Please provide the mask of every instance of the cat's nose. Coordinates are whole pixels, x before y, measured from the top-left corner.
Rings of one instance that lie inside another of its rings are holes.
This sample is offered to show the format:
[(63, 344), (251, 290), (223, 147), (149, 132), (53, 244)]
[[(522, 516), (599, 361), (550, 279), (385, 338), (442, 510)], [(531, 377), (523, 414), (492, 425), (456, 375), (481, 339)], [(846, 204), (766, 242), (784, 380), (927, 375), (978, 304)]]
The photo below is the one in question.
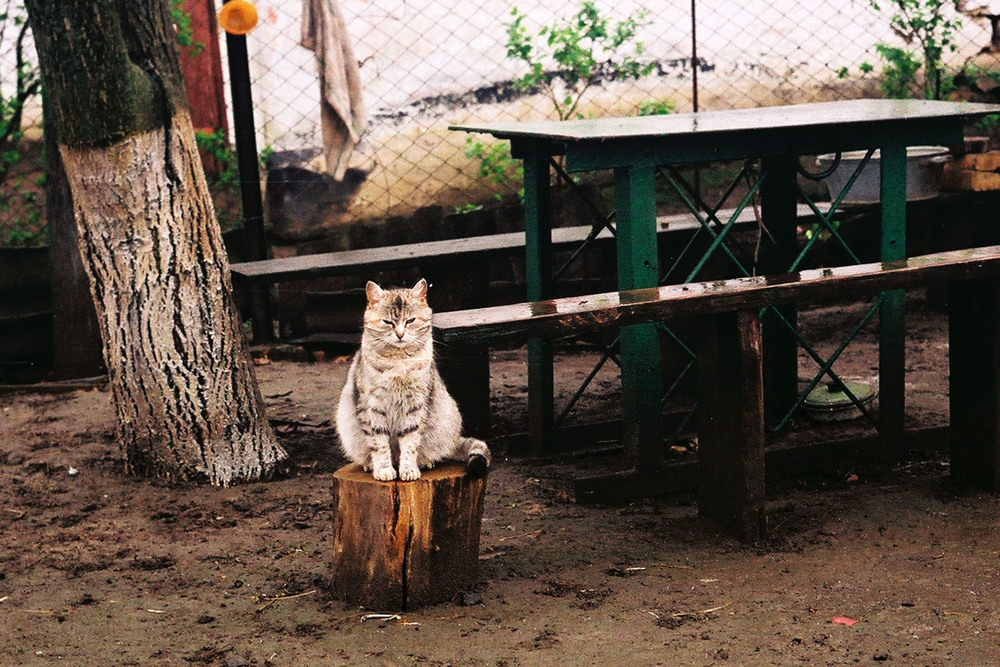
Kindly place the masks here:
[(394, 328), (394, 330), (395, 334), (399, 340), (403, 339), (405, 334), (405, 330), (402, 326), (398, 326)]

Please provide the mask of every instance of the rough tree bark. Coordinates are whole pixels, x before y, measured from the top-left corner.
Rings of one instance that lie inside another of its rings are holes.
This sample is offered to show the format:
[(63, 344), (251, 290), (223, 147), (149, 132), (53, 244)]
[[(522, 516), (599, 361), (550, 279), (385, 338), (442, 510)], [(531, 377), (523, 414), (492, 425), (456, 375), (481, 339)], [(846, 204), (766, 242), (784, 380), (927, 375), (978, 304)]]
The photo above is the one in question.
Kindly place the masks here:
[(226, 255), (195, 144), (166, 0), (27, 0), (26, 4), (72, 197), (83, 257), (99, 319), (126, 469), (133, 473), (181, 479), (205, 479), (218, 486), (266, 477), (286, 455), (269, 426), (234, 304)]

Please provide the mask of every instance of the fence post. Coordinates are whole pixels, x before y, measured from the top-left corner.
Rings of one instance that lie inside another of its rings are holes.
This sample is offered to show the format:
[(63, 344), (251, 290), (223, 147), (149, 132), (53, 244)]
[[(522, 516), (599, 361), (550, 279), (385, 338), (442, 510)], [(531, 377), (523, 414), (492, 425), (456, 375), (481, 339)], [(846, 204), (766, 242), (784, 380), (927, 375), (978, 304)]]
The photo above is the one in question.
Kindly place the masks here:
[[(259, 158), (257, 149), (253, 117), (253, 105), (246, 39), (245, 34), (235, 34), (227, 31), (226, 39), (232, 101), (235, 144), (240, 182), (242, 215), (248, 260), (265, 259), (267, 252), (263, 224), (263, 208), (260, 183)], [(273, 321), (267, 285), (251, 287), (251, 304), (254, 342), (269, 341), (273, 339)]]

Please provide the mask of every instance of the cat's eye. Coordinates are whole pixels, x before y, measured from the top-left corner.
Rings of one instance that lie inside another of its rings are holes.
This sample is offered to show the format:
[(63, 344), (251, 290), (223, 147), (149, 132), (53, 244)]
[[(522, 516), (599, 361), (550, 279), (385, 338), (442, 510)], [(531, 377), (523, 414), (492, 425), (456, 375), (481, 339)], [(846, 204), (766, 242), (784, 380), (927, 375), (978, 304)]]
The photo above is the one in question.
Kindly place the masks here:
[(405, 322), (406, 325), (409, 325), (414, 323), (416, 318), (408, 318)]
[(383, 323), (390, 326), (394, 326), (395, 325), (393, 321), (388, 319), (382, 319)]

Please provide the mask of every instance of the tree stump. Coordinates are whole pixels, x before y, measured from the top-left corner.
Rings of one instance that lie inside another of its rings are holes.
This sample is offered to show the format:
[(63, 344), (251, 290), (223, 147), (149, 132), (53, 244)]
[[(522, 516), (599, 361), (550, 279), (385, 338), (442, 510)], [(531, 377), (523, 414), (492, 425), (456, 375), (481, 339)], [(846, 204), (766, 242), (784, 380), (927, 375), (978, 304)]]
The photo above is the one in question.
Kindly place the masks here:
[(478, 576), (479, 538), (487, 479), (467, 477), (464, 463), (446, 462), (424, 472), (419, 480), (408, 482), (379, 482), (356, 464), (347, 465), (334, 473), (333, 492), (334, 521), (333, 582), (335, 595), (340, 599), (371, 609), (394, 610), (412, 610), (424, 605), (447, 601), (470, 588)]

